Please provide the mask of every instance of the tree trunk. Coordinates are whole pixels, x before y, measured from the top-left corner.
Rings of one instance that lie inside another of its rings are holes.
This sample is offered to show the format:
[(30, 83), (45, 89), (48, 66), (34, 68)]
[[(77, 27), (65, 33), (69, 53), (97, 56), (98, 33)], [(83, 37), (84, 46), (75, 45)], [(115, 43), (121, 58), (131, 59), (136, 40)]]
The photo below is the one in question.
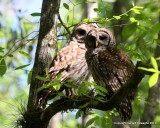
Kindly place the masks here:
[(38, 105), (39, 98), (39, 94), (36, 91), (37, 89), (43, 85), (43, 81), (36, 79), (36, 75), (37, 76), (45, 77), (46, 71), (46, 69), (48, 69), (51, 62), (53, 58), (54, 52), (56, 47), (57, 37), (57, 31), (56, 31), (58, 16), (59, 10), (60, 0), (43, 0), (41, 12), (40, 26), (39, 33), (38, 41), (33, 69), (30, 87), (29, 94), (29, 96), (27, 108), (27, 112), (23, 115), (25, 119), (25, 126), (22, 127), (33, 128), (46, 128), (48, 122), (41, 122), (40, 116), (41, 114), (42, 109)]
[[(130, 4), (128, 3), (132, 2), (130, 0), (126, 0), (125, 2), (121, 0), (116, 0), (116, 1), (113, 6), (113, 15), (119, 15), (125, 12), (130, 8)], [(114, 35), (118, 44), (119, 43), (122, 41), (122, 35), (121, 34), (124, 27), (123, 24), (127, 23), (126, 22), (122, 20), (116, 20), (118, 21), (114, 21), (114, 25), (122, 25), (122, 26), (115, 27), (117, 26), (115, 26), (114, 29)]]

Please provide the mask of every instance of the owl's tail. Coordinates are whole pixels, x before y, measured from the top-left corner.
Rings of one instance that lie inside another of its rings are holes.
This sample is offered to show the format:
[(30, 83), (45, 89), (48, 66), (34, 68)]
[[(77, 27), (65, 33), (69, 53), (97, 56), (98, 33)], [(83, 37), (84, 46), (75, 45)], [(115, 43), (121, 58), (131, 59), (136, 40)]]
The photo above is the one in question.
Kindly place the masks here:
[(117, 108), (116, 108), (119, 113), (121, 118), (123, 121), (127, 121), (131, 119), (132, 113), (132, 108), (131, 101), (128, 97), (128, 99), (124, 99)]

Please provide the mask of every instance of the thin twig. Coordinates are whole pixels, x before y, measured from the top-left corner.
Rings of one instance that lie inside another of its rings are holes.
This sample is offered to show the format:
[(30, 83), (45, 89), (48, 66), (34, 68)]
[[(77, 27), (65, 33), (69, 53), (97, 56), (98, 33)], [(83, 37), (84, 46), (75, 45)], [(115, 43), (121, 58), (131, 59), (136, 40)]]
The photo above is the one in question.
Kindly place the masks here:
[(69, 29), (63, 22), (60, 16), (60, 14), (58, 14), (58, 18), (63, 27), (64, 27), (69, 35), (71, 34), (70, 30)]
[[(22, 42), (23, 41), (30, 35), (35, 32), (36, 32), (38, 31), (34, 31), (30, 33), (21, 40), (15, 41), (12, 46), (8, 51), (3, 57), (4, 58), (8, 55), (12, 53), (18, 49), (24, 46), (26, 43), (19, 46), (19, 47), (12, 51), (12, 50), (16, 44), (20, 41)], [(27, 43), (31, 41), (29, 39)], [(34, 38), (33, 36), (33, 39), (37, 36), (37, 34)]]

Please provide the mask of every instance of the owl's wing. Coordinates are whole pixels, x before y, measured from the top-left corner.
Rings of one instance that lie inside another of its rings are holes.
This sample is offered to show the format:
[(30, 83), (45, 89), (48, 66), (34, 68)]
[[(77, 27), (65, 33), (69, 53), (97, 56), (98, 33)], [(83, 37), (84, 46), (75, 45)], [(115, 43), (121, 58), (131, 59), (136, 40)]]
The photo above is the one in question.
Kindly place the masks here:
[[(111, 91), (109, 95), (110, 96), (112, 96), (113, 93), (120, 89), (120, 87), (124, 85), (129, 79), (133, 73), (135, 68), (133, 64), (127, 55), (123, 52), (119, 51), (116, 49), (112, 50), (107, 50), (100, 52), (99, 53), (99, 57), (98, 57), (101, 69), (104, 74), (104, 81), (106, 85)], [(124, 98), (117, 108), (116, 108), (119, 113), (121, 117), (121, 119), (125, 121), (130, 119), (132, 114), (132, 109), (131, 102), (134, 98), (135, 94), (135, 92), (130, 92), (129, 95), (126, 96), (126, 98)]]
[(131, 62), (129, 58), (125, 53), (120, 51), (116, 49), (112, 50), (107, 50), (100, 52), (99, 53), (99, 57), (98, 57), (100, 65), (100, 69), (102, 70), (104, 77), (104, 81), (109, 88), (114, 92), (116, 92), (120, 87), (124, 85), (131, 76), (133, 74), (134, 70), (134, 66), (132, 62)]
[(76, 67), (75, 66), (78, 62), (76, 61), (80, 61), (82, 60), (78, 58), (82, 56), (80, 56), (82, 53), (83, 57), (84, 55), (85, 50), (82, 47), (75, 43), (70, 43), (69, 45), (61, 49), (55, 57), (50, 66), (49, 73), (49, 74), (51, 78), (51, 79), (55, 79), (58, 74), (62, 74), (61, 81), (64, 81), (70, 77), (70, 73), (68, 73), (72, 71), (70, 70), (75, 70)]

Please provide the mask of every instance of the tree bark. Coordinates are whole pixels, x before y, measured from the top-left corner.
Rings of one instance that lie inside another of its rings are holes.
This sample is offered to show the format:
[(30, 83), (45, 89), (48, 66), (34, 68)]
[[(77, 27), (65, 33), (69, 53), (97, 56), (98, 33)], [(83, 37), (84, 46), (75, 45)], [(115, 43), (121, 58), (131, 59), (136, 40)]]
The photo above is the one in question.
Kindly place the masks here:
[(27, 110), (23, 116), (24, 116), (25, 123), (23, 127), (32, 128), (46, 128), (48, 124), (46, 124), (50, 121), (45, 122), (41, 121), (40, 116), (40, 115), (42, 111), (38, 105), (39, 98), (39, 94), (36, 91), (37, 89), (43, 85), (43, 81), (36, 79), (36, 75), (37, 76), (45, 77), (46, 73), (46, 69), (48, 69), (51, 62), (53, 58), (54, 52), (56, 47), (57, 37), (57, 29), (56, 31), (57, 26), (58, 14), (59, 12), (60, 0), (43, 0), (41, 12), (40, 26), (39, 30), (39, 34), (37, 47), (35, 56), (35, 60), (33, 68), (32, 76), (31, 81), (29, 93), (29, 97), (28, 101)]
[[(119, 15), (127, 11), (130, 7), (129, 5), (131, 5), (128, 3), (132, 2), (130, 0), (126, 0), (125, 2), (121, 0), (116, 0), (116, 1), (113, 6), (113, 15)], [(123, 25), (121, 26), (116, 27), (116, 26), (114, 28), (114, 35), (118, 44), (119, 43), (122, 41), (122, 35), (121, 34), (124, 27), (123, 24), (127, 23), (126, 22), (122, 20), (117, 20), (113, 22), (115, 24), (113, 25)]]

